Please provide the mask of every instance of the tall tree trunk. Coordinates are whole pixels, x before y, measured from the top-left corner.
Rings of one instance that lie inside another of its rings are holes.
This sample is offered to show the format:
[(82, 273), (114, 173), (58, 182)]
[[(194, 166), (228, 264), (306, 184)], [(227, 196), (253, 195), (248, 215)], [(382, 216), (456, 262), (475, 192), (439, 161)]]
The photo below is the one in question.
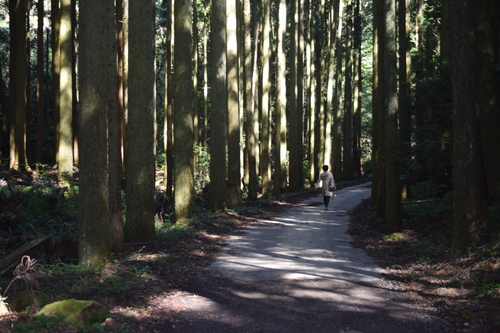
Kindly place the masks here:
[(331, 104), (330, 106), (328, 97), (329, 93), (328, 88), (330, 84), (329, 80), (330, 76), (329, 69), (333, 59), (329, 56), (331, 44), (331, 38), (333, 26), (332, 13), (333, 12), (331, 8), (332, 2), (322, 1), (322, 20), (323, 32), (321, 36), (322, 46), (322, 56), (321, 67), (324, 73), (321, 77), (323, 83), (322, 88), (321, 118), (323, 125), (319, 125), (324, 129), (322, 133), (323, 138), (322, 142), (323, 154), (323, 164), (331, 165), (332, 161), (332, 119)]
[(248, 190), (248, 195), (249, 199), (256, 199), (258, 183), (257, 174), (256, 147), (258, 134), (254, 131), (255, 106), (253, 96), (252, 82), (253, 74), (252, 54), (251, 21), (251, 9), (250, 0), (243, 0), (244, 21), (243, 25), (244, 33), (244, 91), (245, 111), (246, 119), (245, 123), (246, 135), (246, 142), (245, 144), (247, 160)]
[(43, 163), (44, 143), (44, 102), (45, 98), (44, 83), (44, 47), (43, 43), (44, 39), (44, 29), (43, 25), (44, 13), (44, 1), (38, 1), (38, 16), (37, 39), (37, 94), (36, 92), (37, 104), (36, 129), (37, 140), (36, 145), (36, 175), (39, 175), (40, 168)]
[[(449, 158), (452, 153), (452, 142), (451, 138), (452, 128), (450, 121), (452, 117), (451, 86), (450, 84), (450, 91), (446, 91), (446, 94), (440, 92), (440, 104), (435, 111), (439, 116), (437, 123), (437, 137), (435, 141), (440, 143), (439, 148), (439, 152), (436, 158), (435, 183), (436, 192), (440, 195), (445, 193), (450, 184), (452, 166)], [(449, 0), (441, 0), (441, 10), (440, 41), (439, 66), (440, 70), (439, 75), (443, 82), (450, 80), (449, 76), (451, 53), (450, 9), (449, 7), (450, 3)]]
[(259, 182), (260, 160), (260, 148), (259, 144), (260, 136), (260, 107), (259, 90), (261, 90), (261, 86), (259, 74), (259, 68), (260, 54), (259, 50), (260, 40), (260, 16), (259, 14), (260, 0), (251, 0), (252, 34), (252, 101), (254, 110), (253, 114), (252, 125), (253, 131), (255, 134), (255, 141), (254, 145), (255, 149), (255, 174), (253, 180), (256, 191), (259, 192)]
[(175, 186), (174, 205), (175, 218), (177, 222), (190, 220), (194, 215), (194, 180), (193, 137), (193, 112), (192, 101), (193, 97), (192, 88), (192, 57), (193, 53), (192, 48), (192, 0), (176, 0), (174, 12), (175, 13), (174, 32), (175, 36), (174, 59), (174, 82), (183, 84), (175, 84), (174, 91), (174, 142), (179, 143), (183, 143), (175, 145), (174, 160), (174, 182)]
[(373, 177), (372, 190), (372, 205), (379, 217), (384, 217), (386, 212), (385, 207), (386, 200), (385, 189), (385, 179), (386, 175), (385, 168), (385, 136), (384, 132), (385, 124), (385, 115), (384, 80), (385, 64), (383, 46), (385, 42), (384, 21), (384, 4), (383, 0), (377, 0), (373, 2), (373, 33), (374, 48), (373, 65), (373, 87), (372, 110), (373, 114), (372, 119), (372, 133), (373, 138), (372, 149)]
[(73, 175), (73, 77), (73, 47), (71, 9), (72, 0), (61, 0), (61, 9), (60, 14), (61, 24), (60, 29), (61, 59), (60, 91), (61, 96), (60, 105), (60, 123), (58, 153), (58, 181), (60, 186), (69, 188), (69, 195), (73, 193), (72, 185)]
[[(425, 76), (425, 30), (423, 25), (424, 21), (424, 14), (426, 5), (426, 1), (422, 0), (416, 0), (416, 28), (416, 37), (415, 35), (417, 53), (414, 58), (414, 74), (417, 84), (422, 81)], [(427, 115), (426, 116), (425, 103), (421, 102), (422, 97), (418, 85), (416, 91), (414, 98), (414, 102), (415, 108), (414, 112), (415, 116), (415, 132), (416, 150), (415, 154), (416, 162), (422, 166), (426, 164), (426, 158), (424, 151), (419, 147), (424, 147), (425, 142), (425, 126)]]
[(239, 77), (238, 54), (237, 21), (237, 0), (228, 0), (227, 5), (227, 87), (228, 134), (228, 182), (227, 186), (228, 196), (228, 206), (238, 206), (242, 203), (241, 194), (241, 183), (240, 170), (241, 166), (240, 155), (241, 151), (240, 146), (240, 128), (241, 124), (240, 120), (239, 99)]
[(362, 81), (361, 72), (362, 68), (361, 63), (361, 42), (362, 32), (360, 10), (360, 0), (355, 0), (354, 9), (354, 22), (353, 41), (354, 45), (353, 56), (353, 68), (354, 72), (353, 87), (353, 145), (352, 149), (353, 167), (353, 178), (357, 179), (361, 178), (361, 135), (362, 117), (361, 113), (362, 105), (361, 107), (362, 98), (361, 94), (362, 88)]
[(298, 115), (297, 119), (298, 123), (297, 125), (298, 129), (299, 141), (297, 142), (298, 158), (298, 176), (299, 181), (297, 185), (302, 189), (304, 185), (304, 142), (305, 138), (304, 119), (305, 116), (304, 111), (304, 0), (298, 0), (297, 17), (298, 21), (297, 26), (297, 82), (297, 107), (296, 105)]
[(71, 45), (72, 65), (72, 133), (73, 165), (78, 165), (79, 159), (78, 142), (79, 134), (78, 119), (78, 107), (77, 76), (77, 72), (76, 68), (77, 64), (77, 10), (76, 6), (77, 0), (71, 0), (71, 35), (72, 40)]
[(210, 206), (212, 211), (225, 210), (227, 207), (226, 164), (226, 150), (227, 110), (228, 106), (227, 102), (226, 53), (226, 0), (213, 0), (212, 4), (211, 27), (212, 53), (212, 84), (211, 97), (212, 103), (211, 122), (210, 126), (211, 130), (210, 150), (211, 154), (210, 165)]
[(277, 50), (276, 93), (277, 98), (275, 116), (275, 169), (273, 191), (273, 195), (279, 195), (285, 187), (287, 182), (286, 163), (286, 61), (284, 52), (285, 48), (286, 18), (286, 4), (285, 0), (279, 0), (278, 11), (278, 23), (276, 50)]
[(344, 135), (343, 146), (343, 180), (353, 180), (352, 147), (353, 135), (352, 128), (352, 123), (353, 107), (352, 98), (353, 100), (352, 87), (353, 59), (352, 42), (353, 14), (353, 8), (352, 6), (353, 0), (348, 0), (346, 8), (346, 58), (345, 81), (345, 96), (343, 130)]
[(333, 106), (333, 120), (334, 126), (332, 130), (333, 145), (332, 146), (332, 172), (336, 181), (342, 180), (343, 169), (342, 168), (342, 108), (340, 107), (342, 98), (342, 87), (343, 77), (342, 72), (344, 55), (343, 50), (342, 41), (343, 11), (344, 13), (343, 1), (339, 1), (338, 7), (338, 28), (336, 29), (335, 44), (336, 64), (335, 87), (333, 99), (334, 99)]
[(500, 50), (498, 48), (498, 12), (494, 11), (495, 6), (499, 6), (496, 1), (488, 0), (482, 0), (478, 1), (479, 7), (475, 15), (477, 22), (482, 22), (477, 26), (476, 41), (476, 47), (478, 68), (476, 70), (480, 81), (476, 95), (479, 108), (479, 126), (481, 133), (481, 140), (483, 152), (484, 166), (486, 174), (488, 190), (488, 201), (489, 205), (500, 203), (500, 169), (498, 166), (500, 162), (500, 155), (497, 153), (500, 142), (500, 133), (498, 130), (500, 127), (500, 94), (498, 82), (498, 68), (499, 63), (498, 54)]
[(106, 111), (110, 106), (110, 99), (117, 95), (109, 97), (109, 86), (116, 86), (116, 70), (109, 64), (116, 61), (112, 51), (115, 47), (114, 12), (114, 0), (91, 0), (80, 3), (80, 65), (79, 69), (81, 80), (80, 88), (81, 98), (81, 110), (79, 120), (81, 127), (86, 129), (80, 134), (80, 151), (81, 155), (79, 196), (80, 200), (79, 229), (79, 262), (83, 267), (96, 268), (111, 252), (108, 190), (108, 153), (107, 122), (108, 115)]
[(25, 108), (26, 112), (25, 119), (26, 121), (24, 133), (25, 131), (25, 162), (22, 169), (30, 170), (29, 165), (32, 159), (33, 153), (33, 148), (31, 136), (32, 130), (32, 121), (33, 115), (31, 101), (32, 103), (32, 91), (31, 93), (32, 73), (31, 68), (32, 64), (31, 53), (32, 53), (31, 46), (31, 4), (29, 1), (27, 5), (26, 28), (27, 33), (25, 46), (26, 48), (26, 64), (27, 68), (26, 75), (26, 106)]
[(198, 24), (197, 1), (193, 1), (193, 61), (193, 117), (194, 139), (194, 144), (199, 144), (200, 140), (200, 127), (199, 100), (198, 90), (199, 88), (199, 54), (198, 43), (199, 41)]
[(165, 169), (166, 195), (169, 200), (172, 198), (173, 192), (173, 175), (174, 171), (173, 140), (173, 89), (172, 56), (172, 7), (172, 2), (169, 0), (165, 0), (166, 12), (166, 39), (165, 50), (166, 54), (165, 69), (165, 113), (164, 136), (164, 145), (165, 143), (164, 151), (166, 152)]
[(297, 22), (297, 13), (298, 11), (297, 0), (291, 0), (289, 15), (290, 26), (290, 30), (289, 34), (290, 38), (290, 45), (288, 54), (289, 64), (288, 96), (289, 128), (288, 138), (289, 160), (289, 181), (290, 191), (295, 191), (302, 187), (300, 184), (302, 180), (299, 175), (299, 171), (302, 167), (301, 163), (302, 161), (300, 154), (298, 150), (301, 136), (301, 129), (299, 126), (299, 117), (300, 117), (297, 105)]
[(155, 239), (154, 217), (155, 207), (154, 193), (155, 189), (155, 164), (154, 149), (155, 137), (154, 126), (155, 122), (154, 113), (154, 103), (155, 75), (154, 64), (155, 46), (154, 41), (155, 31), (154, 27), (155, 9), (155, 0), (142, 1), (144, 2), (130, 1), (129, 6), (129, 77), (134, 79), (128, 80), (128, 117), (125, 130), (126, 197), (127, 210), (126, 215), (126, 223), (124, 227), (125, 236), (130, 241), (141, 241)]
[(123, 11), (123, 41), (122, 50), (123, 60), (122, 62), (123, 66), (122, 70), (123, 80), (122, 88), (123, 86), (123, 110), (122, 129), (123, 133), (122, 140), (122, 153), (123, 155), (122, 160), (124, 165), (123, 169), (126, 170), (125, 159), (125, 116), (128, 112), (128, 102), (129, 90), (128, 86), (129, 76), (129, 6), (130, 0), (124, 0)]
[(263, 0), (262, 3), (261, 15), (262, 27), (262, 39), (261, 48), (262, 56), (261, 75), (262, 79), (261, 100), (261, 154), (262, 196), (263, 199), (267, 199), (269, 195), (269, 191), (271, 168), (271, 158), (270, 154), (271, 144), (270, 136), (271, 130), (271, 125), (270, 121), (271, 111), (270, 105), (271, 87), (270, 77), (271, 73), (271, 36), (270, 17), (271, 7), (270, 0)]
[(204, 33), (203, 46), (204, 50), (203, 54), (204, 54), (203, 66), (204, 80), (203, 79), (204, 85), (204, 91), (203, 95), (204, 97), (204, 115), (203, 120), (204, 118), (203, 133), (203, 140), (202, 144), (204, 147), (207, 143), (208, 135), (208, 111), (209, 101), (208, 84), (209, 86), (208, 77), (208, 63), (209, 55), (208, 50), (209, 28), (209, 15), (208, 13), (209, 7), (207, 4), (205, 7), (204, 23), (203, 21), (204, 27)]
[(125, 45), (125, 31), (126, 25), (124, 21), (126, 18), (125, 14), (126, 10), (125, 6), (126, 4), (126, 0), (116, 0), (116, 22), (117, 56), (117, 69), (118, 91), (117, 90), (118, 98), (119, 121), (120, 133), (120, 153), (122, 157), (122, 170), (123, 168), (123, 160), (124, 138), (124, 109), (125, 103), (124, 99), (125, 89), (124, 79), (125, 57), (124, 47)]
[[(401, 157), (407, 164), (411, 159), (411, 99), (410, 92), (411, 66), (410, 43), (410, 0), (398, 1), (398, 22), (399, 58), (399, 134), (401, 149)], [(402, 190), (402, 199), (408, 198), (410, 189), (409, 182), (404, 182)]]
[(487, 182), (484, 165), (483, 152), (479, 115), (483, 112), (480, 108), (481, 90), (485, 89), (482, 76), (486, 66), (482, 62), (481, 27), (478, 22), (485, 23), (476, 20), (490, 10), (489, 1), (480, 1), (470, 2), (466, 1), (450, 0), (451, 16), (451, 27), (454, 35), (452, 39), (452, 65), (454, 70), (452, 74), (453, 90), (453, 127), (454, 135), (453, 158), (454, 239), (452, 252), (457, 253), (467, 250), (480, 234), (488, 230), (494, 221), (487, 205)]
[(58, 158), (59, 135), (60, 127), (60, 71), (61, 60), (60, 51), (60, 13), (59, 0), (51, 0), (51, 7), (52, 33), (52, 67), (53, 71), (52, 76), (52, 101), (53, 109), (52, 113), (54, 126), (54, 158), (57, 164)]
[(398, 109), (397, 84), (396, 30), (396, 15), (395, 2), (392, 0), (384, 0), (385, 27), (385, 37), (384, 41), (385, 59), (385, 73), (384, 78), (386, 113), (385, 121), (386, 169), (386, 232), (389, 234), (401, 231), (402, 227), (401, 214), (401, 199), (399, 181), (398, 140), (398, 125), (397, 121)]
[(314, 90), (314, 63), (313, 59), (314, 49), (314, 31), (313, 8), (311, 0), (306, 0), (306, 14), (305, 53), (305, 57), (306, 65), (305, 63), (307, 81), (306, 82), (305, 93), (307, 97), (307, 101), (305, 105), (306, 111), (307, 130), (308, 134), (307, 139), (308, 147), (307, 155), (309, 162), (309, 185), (313, 187), (316, 183), (319, 169), (317, 165), (317, 161), (314, 153), (316, 144), (315, 129), (314, 97), (315, 99)]
[[(336, 58), (335, 54), (337, 50), (341, 50), (337, 46), (337, 42), (338, 30), (343, 28), (338, 23), (342, 21), (339, 16), (340, 12), (340, 0), (334, 0), (330, 12), (329, 46), (328, 61), (328, 79), (326, 107), (329, 119), (331, 119), (333, 127), (332, 127), (330, 144), (331, 144), (331, 170), (335, 177), (335, 171), (339, 166), (335, 165), (339, 162), (334, 159), (337, 154), (338, 145), (337, 144), (341, 136), (341, 134), (337, 125), (340, 120), (337, 116), (336, 100), (335, 91), (337, 89), (336, 84), (336, 79), (339, 74), (335, 69)], [(340, 180), (340, 177), (335, 179)]]
[(26, 39), (26, 35), (27, 31), (26, 26), (27, 2), (20, 0), (10, 0), (9, 4), (10, 26), (10, 88), (11, 94), (10, 111), (11, 115), (10, 148), (10, 168), (19, 169), (24, 169), (26, 162), (26, 106), (27, 102), (26, 89), (27, 68)]
[[(124, 240), (122, 210), (122, 197), (121, 193), (122, 183), (122, 152), (121, 154), (123, 130), (122, 132), (123, 114), (122, 104), (123, 102), (122, 90), (117, 88), (122, 84), (122, 67), (117, 65), (122, 59), (122, 54), (121, 45), (122, 40), (120, 35), (112, 34), (110, 38), (114, 38), (112, 49), (108, 52), (113, 53), (107, 59), (109, 71), (108, 88), (108, 137), (109, 189), (110, 247), (113, 253), (122, 253)], [(117, 0), (115, 25), (111, 26), (113, 31), (122, 32), (121, 26), (121, 22), (123, 15), (122, 3)], [(116, 29), (119, 25), (121, 29)]]
[(0, 144), (1, 154), (2, 158), (8, 158), (9, 148), (9, 139), (8, 116), (5, 94), (5, 81), (3, 75), (3, 67), (4, 69), (3, 60), (3, 56), (0, 55), (0, 111), (1, 115), (0, 140)]
[[(317, 152), (318, 166), (321, 166), (328, 162), (329, 156), (326, 155), (325, 143), (327, 139), (326, 134), (327, 131), (325, 121), (326, 120), (325, 113), (325, 91), (323, 86), (325, 83), (325, 76), (326, 72), (325, 70), (326, 60), (324, 56), (326, 48), (326, 17), (325, 0), (317, 1), (316, 28), (316, 92), (316, 103), (315, 107), (317, 114), (317, 131), (318, 143)], [(318, 170), (318, 174), (322, 172)]]

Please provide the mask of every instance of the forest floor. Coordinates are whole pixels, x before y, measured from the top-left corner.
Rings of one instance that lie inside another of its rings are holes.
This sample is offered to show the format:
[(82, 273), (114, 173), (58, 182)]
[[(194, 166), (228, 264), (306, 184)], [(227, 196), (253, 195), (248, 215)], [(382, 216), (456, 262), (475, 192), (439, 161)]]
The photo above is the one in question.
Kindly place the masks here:
[[(196, 228), (181, 229), (157, 241), (127, 244), (125, 253), (109, 260), (97, 271), (89, 271), (58, 261), (42, 269), (39, 284), (40, 290), (50, 295), (54, 301), (71, 298), (96, 300), (109, 308), (111, 312), (110, 318), (100, 327), (89, 328), (86, 332), (183, 332), (182, 327), (190, 327), (189, 318), (178, 322), (180, 312), (189, 309), (181, 303), (194, 295), (182, 295), (185, 290), (199, 291), (209, 281), (216, 283), (231, 283), (213, 276), (206, 268), (213, 263), (230, 236), (240, 234), (246, 229), (265, 225), (264, 221), (297, 206), (303, 201), (319, 194), (314, 190), (305, 190), (298, 193), (285, 196), (276, 201), (245, 201), (241, 209), (220, 214), (207, 220), (198, 219)], [(350, 211), (350, 227), (348, 233), (353, 237), (352, 246), (364, 249), (388, 273), (383, 277), (409, 300), (418, 299), (418, 304), (437, 315), (446, 326), (454, 328), (449, 332), (491, 333), (500, 331), (498, 284), (490, 283), (478, 287), (477, 273), (498, 275), (500, 247), (484, 246), (467, 255), (456, 258), (447, 258), (433, 262), (422, 260), (422, 245), (416, 235), (428, 229), (428, 221), (424, 221), (403, 232), (401, 237), (395, 240), (384, 236), (382, 223), (374, 217), (367, 199)], [(38, 320), (29, 312), (12, 313), (0, 319), (0, 332), (75, 332), (50, 320)], [(177, 298), (175, 307), (171, 308), (172, 298)], [(268, 285), (271, 290), (280, 287)], [(434, 244), (427, 244), (431, 250)], [(299, 331), (310, 332), (307, 328)], [(255, 332), (250, 327), (247, 332)], [(343, 186), (357, 185), (352, 183)]]

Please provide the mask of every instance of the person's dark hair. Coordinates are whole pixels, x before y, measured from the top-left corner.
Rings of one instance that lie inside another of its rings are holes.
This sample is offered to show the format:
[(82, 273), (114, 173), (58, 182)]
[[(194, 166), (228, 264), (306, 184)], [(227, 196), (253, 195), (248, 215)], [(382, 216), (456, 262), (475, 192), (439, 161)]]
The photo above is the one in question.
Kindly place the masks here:
[(327, 171), (329, 169), (328, 165), (325, 165), (322, 167), (323, 171)]

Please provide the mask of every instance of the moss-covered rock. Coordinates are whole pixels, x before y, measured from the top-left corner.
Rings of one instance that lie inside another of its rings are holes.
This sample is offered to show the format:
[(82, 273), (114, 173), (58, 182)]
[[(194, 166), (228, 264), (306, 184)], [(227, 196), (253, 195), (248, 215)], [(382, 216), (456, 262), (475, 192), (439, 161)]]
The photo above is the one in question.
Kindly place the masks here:
[(104, 322), (109, 315), (109, 311), (106, 307), (99, 303), (94, 301), (84, 301), (73, 299), (66, 300), (57, 302), (46, 305), (42, 310), (37, 313), (36, 316), (41, 316), (41, 315), (64, 318), (64, 320), (77, 329), (81, 330), (93, 324), (98, 323), (98, 324)]
[(42, 308), (46, 305), (50, 303), (51, 301), (50, 297), (46, 294), (42, 292), (38, 291), (34, 292), (26, 291), (22, 291), (17, 293), (13, 300), (9, 304), (8, 306), (11, 311), (19, 312), (23, 311), (28, 307), (32, 305), (36, 306), (38, 308)]

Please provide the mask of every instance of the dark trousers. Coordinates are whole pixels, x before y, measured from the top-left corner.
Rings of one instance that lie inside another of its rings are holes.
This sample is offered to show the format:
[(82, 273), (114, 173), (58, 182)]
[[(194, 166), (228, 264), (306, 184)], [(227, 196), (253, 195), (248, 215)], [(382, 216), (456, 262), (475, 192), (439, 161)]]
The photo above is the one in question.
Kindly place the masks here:
[(324, 196), (324, 205), (327, 209), (330, 201), (330, 199), (332, 197), (329, 196)]

